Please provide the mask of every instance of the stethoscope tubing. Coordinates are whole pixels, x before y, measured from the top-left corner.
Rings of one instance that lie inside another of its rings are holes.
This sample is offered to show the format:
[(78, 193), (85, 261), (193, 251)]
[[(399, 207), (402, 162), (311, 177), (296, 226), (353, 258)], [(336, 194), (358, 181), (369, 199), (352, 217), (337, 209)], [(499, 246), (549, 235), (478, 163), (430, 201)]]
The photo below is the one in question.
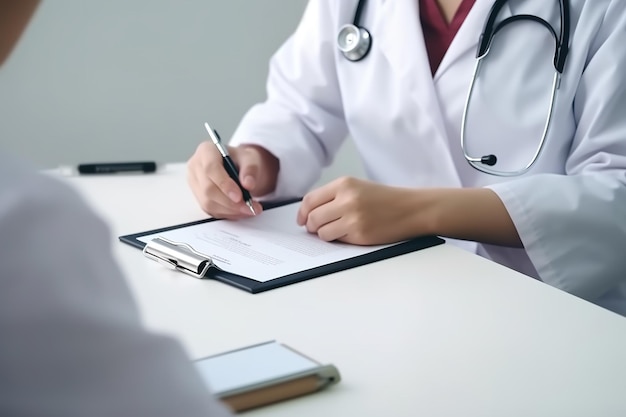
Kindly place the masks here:
[[(501, 9), (510, 0), (496, 0), (487, 17), (478, 44), (475, 64), (462, 115), (461, 130), (461, 149), (466, 160), (474, 168), (482, 172), (495, 176), (510, 177), (522, 175), (528, 171), (535, 164), (545, 147), (546, 140), (551, 126), (555, 107), (557, 92), (560, 88), (562, 76), (570, 47), (569, 43), (570, 35), (570, 0), (559, 0), (560, 18), (561, 22), (559, 35), (551, 24), (537, 16), (525, 14), (515, 15), (507, 18), (496, 24), (497, 18)], [(468, 154), (466, 146), (467, 122), (470, 105), (475, 85), (480, 73), (481, 66), (491, 50), (493, 39), (498, 32), (508, 25), (523, 20), (532, 21), (546, 27), (555, 41), (555, 51), (553, 63), (555, 70), (552, 86), (548, 111), (540, 142), (531, 159), (523, 168), (512, 171), (505, 171), (489, 168), (497, 163), (497, 157), (493, 155), (486, 155), (479, 158)], [(360, 61), (367, 56), (371, 48), (372, 36), (366, 29), (360, 26), (361, 16), (367, 0), (358, 0), (352, 23), (341, 26), (337, 39), (338, 48), (346, 59), (352, 62)]]
[[(496, 24), (497, 14), (508, 0), (497, 0), (492, 7), (486, 21), (485, 26), (478, 45), (476, 61), (462, 116), (461, 131), (461, 149), (466, 160), (472, 167), (484, 173), (502, 177), (511, 177), (523, 175), (530, 170), (537, 161), (545, 146), (546, 140), (552, 123), (557, 93), (560, 88), (562, 75), (569, 50), (570, 18), (569, 12), (570, 8), (569, 0), (559, 0), (561, 23), (559, 36), (551, 24), (537, 16), (525, 14), (511, 16)], [(551, 33), (555, 42), (555, 52), (553, 64), (555, 69), (552, 85), (548, 111), (541, 138), (537, 147), (531, 159), (523, 168), (511, 171), (497, 170), (488, 167), (496, 164), (498, 158), (494, 155), (487, 155), (480, 157), (470, 156), (467, 151), (467, 122), (470, 104), (476, 82), (479, 76), (480, 70), (484, 60), (490, 52), (493, 39), (498, 32), (508, 25), (522, 20), (531, 21), (541, 24)]]
[(466, 133), (468, 116), (471, 99), (474, 89), (475, 81), (477, 80), (483, 58), (483, 56), (477, 60), (474, 70), (462, 117), (461, 128), (461, 148), (467, 162), (474, 168), (482, 172), (492, 175), (503, 177), (513, 177), (522, 175), (528, 171), (536, 162), (544, 149), (547, 136), (552, 122), (556, 99), (557, 91), (560, 87), (561, 73), (555, 71), (553, 79), (552, 88), (548, 112), (544, 126), (541, 139), (530, 161), (521, 169), (513, 171), (504, 171), (488, 168), (488, 166), (493, 164), (488, 164), (484, 162), (486, 158), (492, 159), (496, 159), (495, 155), (487, 155), (479, 158), (470, 156), (467, 152), (466, 147)]

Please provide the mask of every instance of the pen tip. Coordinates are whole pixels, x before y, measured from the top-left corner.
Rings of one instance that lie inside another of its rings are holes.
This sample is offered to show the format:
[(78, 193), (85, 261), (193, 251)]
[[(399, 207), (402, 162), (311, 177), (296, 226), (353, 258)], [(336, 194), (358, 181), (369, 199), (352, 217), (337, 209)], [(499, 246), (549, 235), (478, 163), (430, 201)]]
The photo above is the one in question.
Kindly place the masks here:
[(251, 213), (256, 216), (256, 212), (251, 202), (249, 201), (246, 202), (246, 203), (250, 209)]

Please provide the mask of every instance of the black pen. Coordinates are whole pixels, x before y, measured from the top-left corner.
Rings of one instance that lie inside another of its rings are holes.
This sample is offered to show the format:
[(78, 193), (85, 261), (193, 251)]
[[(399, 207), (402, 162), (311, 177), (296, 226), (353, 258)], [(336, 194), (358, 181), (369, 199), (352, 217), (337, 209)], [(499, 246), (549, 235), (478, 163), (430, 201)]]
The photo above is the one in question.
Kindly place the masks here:
[(223, 159), (224, 166), (229, 175), (238, 185), (242, 193), (244, 201), (254, 215), (256, 215), (252, 202), (252, 198), (248, 190), (244, 188), (239, 179), (239, 173), (234, 163), (230, 157), (226, 149), (222, 144), (218, 133), (205, 122), (205, 127), (212, 141), (219, 151)]
[(105, 162), (101, 163), (91, 163), (79, 164), (77, 168), (79, 174), (107, 174), (129, 172), (136, 172), (151, 173), (156, 172), (157, 166), (156, 162), (148, 161), (133, 161), (131, 162), (113, 162), (109, 163)]

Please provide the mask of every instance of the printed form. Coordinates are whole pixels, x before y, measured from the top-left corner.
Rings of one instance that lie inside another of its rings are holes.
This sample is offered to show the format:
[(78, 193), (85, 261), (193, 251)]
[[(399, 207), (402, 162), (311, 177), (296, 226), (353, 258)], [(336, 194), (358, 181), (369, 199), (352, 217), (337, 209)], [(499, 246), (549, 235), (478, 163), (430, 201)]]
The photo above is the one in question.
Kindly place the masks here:
[(202, 254), (212, 259), (216, 266), (225, 271), (261, 282), (303, 271), (373, 252), (392, 245), (359, 246), (335, 242), (325, 242), (296, 223), (297, 210), (301, 203), (297, 202), (265, 211), (258, 216), (235, 221), (221, 220), (209, 222), (141, 237), (137, 239), (145, 243), (157, 237), (161, 237), (177, 243), (185, 243)]

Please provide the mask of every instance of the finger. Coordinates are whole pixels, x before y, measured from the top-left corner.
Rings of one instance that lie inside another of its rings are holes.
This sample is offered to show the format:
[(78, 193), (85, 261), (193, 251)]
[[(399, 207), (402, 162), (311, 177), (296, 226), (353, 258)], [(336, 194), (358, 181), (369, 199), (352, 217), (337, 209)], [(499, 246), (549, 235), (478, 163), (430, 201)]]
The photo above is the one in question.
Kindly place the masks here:
[(260, 165), (261, 161), (257, 151), (255, 149), (247, 147), (241, 148), (231, 148), (230, 152), (233, 159), (238, 167), (239, 173), (239, 180), (242, 186), (252, 194), (255, 190), (258, 183), (258, 179), (261, 169)]
[(318, 228), (316, 233), (320, 239), (329, 242), (339, 240), (347, 236), (347, 230), (345, 226), (345, 219), (341, 218), (325, 224), (319, 228)]
[(212, 192), (211, 189), (217, 189), (214, 185), (213, 187), (206, 187), (206, 193), (202, 195), (199, 199), (204, 205), (203, 207), (206, 207), (205, 211), (215, 217), (230, 219), (237, 219), (250, 217), (261, 214), (264, 211), (262, 205), (257, 201), (251, 201), (254, 213), (247, 204), (243, 200), (238, 203), (234, 203), (220, 192)]
[(199, 154), (200, 163), (198, 169), (198, 178), (202, 184), (202, 177), (206, 178), (220, 190), (220, 192), (234, 203), (239, 203), (242, 199), (242, 194), (238, 185), (230, 176), (224, 167), (224, 160), (216, 148), (211, 142), (206, 141), (200, 144), (196, 153)]
[(234, 214), (240, 211), (238, 206), (245, 205), (241, 200), (237, 203), (233, 202), (231, 198), (225, 195), (223, 191), (212, 180), (212, 179), (203, 175), (197, 177), (198, 184), (196, 187), (197, 190), (196, 197), (204, 208), (205, 207), (210, 214), (215, 215), (217, 209), (220, 213), (229, 212)]
[(262, 209), (261, 205), (253, 200), (251, 200), (252, 209), (248, 204), (244, 203), (238, 205), (238, 209), (240, 214), (245, 216), (247, 217), (256, 216), (262, 213)]
[(252, 203), (254, 210), (254, 214), (248, 205), (242, 202), (235, 205), (229, 201), (227, 205), (223, 205), (213, 202), (211, 206), (211, 215), (218, 218), (235, 220), (257, 216), (262, 213), (263, 209), (259, 202), (253, 201)]
[(203, 175), (197, 175), (202, 172), (202, 171), (197, 168), (198, 160), (194, 161), (192, 157), (188, 163), (187, 170), (187, 181), (194, 196), (202, 209), (209, 214), (211, 214), (211, 201), (208, 197), (208, 194), (205, 186), (202, 182), (207, 182)]
[(280, 169), (280, 163), (276, 156), (263, 147), (255, 145), (241, 145), (235, 149), (240, 166), (240, 180), (244, 186), (249, 190), (252, 196), (260, 196), (268, 194), (275, 190), (278, 178), (278, 174)]
[[(199, 145), (196, 151), (189, 161), (187, 168), (187, 179), (193, 193), (203, 210), (213, 216), (227, 217), (230, 218), (237, 217), (242, 211), (241, 207), (246, 207), (241, 198), (241, 193), (238, 186), (225, 172), (223, 167), (221, 155), (214, 149), (210, 147), (208, 143), (204, 143)], [(215, 178), (219, 181), (230, 181), (238, 193), (239, 201), (233, 203), (232, 198), (228, 197), (216, 182)]]
[[(239, 175), (239, 181), (242, 187), (252, 194), (256, 187), (257, 183), (257, 177), (260, 172), (260, 159), (257, 151), (244, 147), (234, 147), (229, 150), (230, 155), (237, 167)], [(240, 207), (241, 212), (244, 212), (248, 214), (257, 215), (261, 213), (263, 209), (260, 203), (253, 200), (252, 205), (254, 212), (254, 214), (247, 205)]]
[(297, 214), (297, 223), (301, 226), (306, 225), (310, 214), (314, 209), (335, 199), (336, 193), (335, 187), (331, 183), (309, 192), (303, 198)]
[(211, 205), (211, 209), (210, 213), (212, 217), (223, 219), (227, 219), (234, 220), (246, 217), (250, 217), (251, 213), (245, 213), (239, 208), (234, 208), (230, 205), (226, 206), (212, 201)]
[(340, 205), (334, 201), (330, 201), (317, 207), (310, 212), (309, 213), (305, 224), (307, 231), (314, 233), (318, 233), (319, 229), (326, 225), (341, 219), (343, 217)]
[[(254, 215), (258, 215), (262, 213), (263, 211), (263, 206), (258, 201), (252, 200), (252, 204), (254, 211)], [(251, 213), (248, 206), (247, 205), (245, 206), (248, 211), (248, 215), (249, 214)]]
[(259, 202), (253, 201), (252, 203), (255, 213), (252, 212), (245, 202), (234, 203), (228, 198), (203, 174), (198, 177), (198, 172), (204, 172), (192, 169), (190, 163), (187, 172), (187, 177), (189, 185), (192, 190), (202, 209), (209, 214), (215, 217), (231, 219), (249, 217), (256, 214), (260, 214), (264, 209)]
[(241, 216), (243, 207), (248, 208), (244, 203), (234, 203), (220, 192), (214, 184), (197, 187), (201, 190), (196, 194), (196, 198), (204, 211), (214, 217), (225, 218), (235, 218)]

